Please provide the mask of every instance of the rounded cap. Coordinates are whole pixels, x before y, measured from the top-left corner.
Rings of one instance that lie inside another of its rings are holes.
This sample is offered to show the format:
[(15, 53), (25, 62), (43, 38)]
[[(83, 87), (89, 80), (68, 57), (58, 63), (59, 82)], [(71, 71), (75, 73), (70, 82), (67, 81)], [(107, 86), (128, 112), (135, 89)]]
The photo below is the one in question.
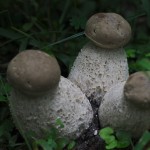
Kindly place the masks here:
[(98, 46), (102, 48), (113, 49), (117, 48), (122, 47), (127, 44), (131, 37), (131, 28), (128, 22), (121, 16), (117, 14), (113, 13), (98, 13), (89, 18), (89, 19), (87, 22), (85, 29), (85, 35)]
[(140, 107), (148, 108), (149, 107), (150, 109), (150, 71), (146, 71), (148, 72), (137, 72), (131, 75), (130, 76), (127, 81), (124, 87), (124, 93), (126, 100), (138, 105)]
[(60, 79), (60, 69), (56, 59), (53, 57), (41, 51), (37, 50), (27, 50), (18, 54), (10, 63), (7, 70), (7, 78), (11, 85), (16, 89), (26, 94), (35, 96), (38, 95), (48, 92), (49, 90), (55, 88), (58, 83)]

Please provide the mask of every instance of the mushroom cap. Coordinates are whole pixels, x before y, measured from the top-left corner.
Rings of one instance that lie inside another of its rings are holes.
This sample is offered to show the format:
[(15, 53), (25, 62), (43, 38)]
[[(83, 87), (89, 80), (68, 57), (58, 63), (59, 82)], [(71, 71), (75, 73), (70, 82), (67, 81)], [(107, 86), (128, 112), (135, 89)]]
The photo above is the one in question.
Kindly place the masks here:
[(81, 89), (83, 93), (85, 93), (88, 98), (92, 97), (92, 101), (96, 101), (99, 103), (104, 95), (108, 90), (111, 86), (119, 82), (122, 82), (127, 80), (129, 75), (128, 70), (128, 66), (126, 54), (123, 48), (116, 49), (108, 51), (106, 49), (98, 47), (90, 42), (90, 43), (86, 44), (81, 50), (81, 51), (75, 61), (68, 77), (71, 81), (77, 85)]
[(37, 50), (27, 50), (20, 53), (15, 57), (13, 58), (8, 67), (7, 72), (7, 78), (11, 85), (16, 89), (25, 94), (36, 96), (47, 92), (51, 89), (53, 89), (58, 83), (60, 79), (60, 69), (58, 64), (55, 58), (51, 56), (50, 56), (44, 52)]
[(132, 103), (137, 104), (137, 106), (147, 108), (149, 107), (150, 109), (150, 71), (146, 71), (148, 72), (137, 72), (129, 76), (129, 77), (124, 87), (124, 94), (126, 98), (126, 100), (131, 102)]
[(121, 16), (115, 13), (98, 13), (89, 18), (89, 19), (87, 22), (85, 29), (85, 35), (98, 46), (103, 48), (112, 49), (122, 47), (127, 44), (131, 37), (131, 28), (128, 22)]

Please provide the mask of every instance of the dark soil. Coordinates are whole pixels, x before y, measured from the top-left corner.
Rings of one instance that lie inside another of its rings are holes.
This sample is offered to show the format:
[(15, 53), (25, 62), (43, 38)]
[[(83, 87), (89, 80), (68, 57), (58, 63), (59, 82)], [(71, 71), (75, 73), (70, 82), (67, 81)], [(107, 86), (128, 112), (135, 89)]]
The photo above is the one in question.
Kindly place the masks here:
[(92, 122), (89, 128), (90, 129), (88, 129), (77, 139), (76, 144), (75, 150), (104, 150), (105, 145), (104, 141), (100, 138), (99, 133), (98, 133), (100, 129), (101, 129), (100, 124), (98, 117), (98, 109), (100, 104), (95, 101), (92, 100), (92, 97), (89, 97), (90, 103), (91, 103), (94, 114), (94, 117)]

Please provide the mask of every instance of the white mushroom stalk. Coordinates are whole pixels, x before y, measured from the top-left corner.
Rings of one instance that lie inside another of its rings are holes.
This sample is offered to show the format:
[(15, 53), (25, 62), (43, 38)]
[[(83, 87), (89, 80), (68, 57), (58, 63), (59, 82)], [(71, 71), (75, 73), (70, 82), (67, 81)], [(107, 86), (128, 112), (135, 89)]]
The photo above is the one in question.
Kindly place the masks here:
[(145, 130), (149, 130), (150, 128), (150, 76), (148, 76), (148, 74), (150, 75), (150, 72), (138, 72), (131, 75), (126, 82), (119, 83), (110, 88), (105, 95), (99, 108), (99, 116), (100, 122), (102, 127), (110, 126), (116, 130), (123, 130), (129, 132), (133, 137), (138, 138), (142, 135)]
[(57, 118), (60, 118), (64, 125), (64, 128), (60, 132), (62, 136), (65, 136), (70, 138), (75, 139), (81, 135), (83, 131), (87, 129), (92, 121), (93, 116), (93, 112), (90, 104), (88, 100), (78, 87), (65, 78), (60, 76), (60, 70), (57, 62), (55, 58), (46, 54), (46, 53), (36, 50), (27, 50), (17, 55), (9, 64), (7, 73), (8, 81), (12, 84), (13, 88), (10, 99), (10, 109), (15, 123), (19, 130), (22, 130), (19, 128), (18, 121), (21, 126), (23, 132), (27, 134), (34, 131), (36, 138), (42, 138), (49, 130), (50, 132), (51, 127), (55, 125)]
[(117, 14), (113, 13), (99, 13), (92, 16), (87, 22), (85, 30), (85, 34), (92, 42), (85, 45), (81, 50), (74, 63), (68, 78), (78, 86), (85, 93), (87, 97), (92, 97), (91, 100), (95, 100), (99, 103), (104, 95), (108, 90), (112, 86), (119, 82), (126, 81), (129, 75), (128, 71), (128, 67), (127, 58), (124, 50), (122, 47), (127, 44), (131, 36), (131, 30), (130, 26), (127, 21)]

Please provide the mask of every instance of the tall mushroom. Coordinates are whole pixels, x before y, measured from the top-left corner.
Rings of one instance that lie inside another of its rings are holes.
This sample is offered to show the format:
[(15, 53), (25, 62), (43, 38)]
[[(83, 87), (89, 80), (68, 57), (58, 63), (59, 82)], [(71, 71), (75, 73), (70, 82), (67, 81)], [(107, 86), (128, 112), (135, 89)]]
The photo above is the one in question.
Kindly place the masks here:
[(92, 41), (85, 45), (81, 50), (74, 63), (68, 78), (78, 86), (86, 95), (88, 97), (92, 96), (92, 99), (100, 102), (101, 99), (111, 86), (119, 82), (126, 81), (128, 77), (128, 67), (126, 55), (124, 50), (122, 47), (127, 44), (130, 39), (131, 35), (131, 30), (130, 26), (126, 20), (118, 14), (112, 13), (97, 13), (90, 18), (87, 22), (85, 30), (85, 35)]
[(19, 130), (23, 130), (24, 133), (28, 133), (32, 130), (35, 134), (35, 137), (38, 138), (44, 137), (45, 131), (48, 132), (55, 123), (56, 119), (59, 117), (64, 124), (64, 127), (61, 131), (61, 135), (69, 137), (74, 139), (78, 137), (84, 130), (88, 128), (92, 120), (93, 114), (91, 106), (89, 102), (85, 96), (78, 87), (65, 78), (60, 75), (60, 69), (57, 62), (55, 58), (43, 52), (36, 50), (26, 50), (26, 51), (19, 53), (10, 63), (8, 67), (7, 74), (8, 80), (13, 87), (11, 94), (10, 101), (10, 109), (15, 123)]
[(131, 133), (133, 137), (137, 138), (141, 136), (144, 131), (150, 129), (150, 72), (138, 72), (131, 75), (130, 76), (126, 82), (119, 83), (110, 88), (105, 95), (99, 108), (99, 116), (100, 122), (102, 127), (110, 126), (116, 130), (123, 130), (127, 131)]

